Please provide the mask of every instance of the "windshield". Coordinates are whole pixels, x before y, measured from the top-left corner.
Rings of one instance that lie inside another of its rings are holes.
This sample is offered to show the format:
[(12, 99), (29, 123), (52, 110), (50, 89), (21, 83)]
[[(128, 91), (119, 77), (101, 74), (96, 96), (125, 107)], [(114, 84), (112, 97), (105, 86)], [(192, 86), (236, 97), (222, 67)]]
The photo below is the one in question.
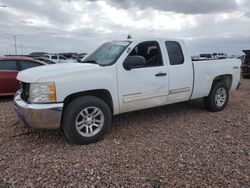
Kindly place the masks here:
[(85, 59), (84, 58), (83, 63), (94, 63), (98, 64), (102, 66), (106, 66), (114, 64), (124, 51), (130, 43), (129, 41), (115, 41), (111, 42), (105, 43), (102, 45), (94, 52)]

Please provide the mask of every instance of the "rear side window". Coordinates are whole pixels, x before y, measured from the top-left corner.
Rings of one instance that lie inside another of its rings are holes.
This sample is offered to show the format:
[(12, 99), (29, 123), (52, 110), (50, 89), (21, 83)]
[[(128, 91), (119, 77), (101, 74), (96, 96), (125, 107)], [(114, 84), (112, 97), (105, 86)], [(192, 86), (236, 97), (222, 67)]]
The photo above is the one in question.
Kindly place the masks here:
[(16, 61), (12, 60), (4, 60), (0, 61), (0, 70), (12, 71), (16, 71), (17, 70)]
[(170, 64), (171, 65), (179, 65), (184, 63), (184, 58), (183, 54), (182, 49), (179, 43), (175, 41), (166, 41), (165, 43), (167, 50), (169, 58)]
[(41, 65), (39, 64), (34, 62), (28, 61), (19, 61), (20, 65), (20, 69), (23, 70), (34, 67), (39, 66)]

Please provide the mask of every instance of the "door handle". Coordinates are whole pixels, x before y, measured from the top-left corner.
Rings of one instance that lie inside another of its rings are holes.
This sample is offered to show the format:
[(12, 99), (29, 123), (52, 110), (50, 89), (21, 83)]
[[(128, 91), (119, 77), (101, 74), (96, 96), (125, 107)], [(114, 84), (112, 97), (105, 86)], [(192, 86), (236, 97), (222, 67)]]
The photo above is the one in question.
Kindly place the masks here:
[(159, 73), (155, 74), (156, 77), (165, 76), (168, 74), (166, 73)]

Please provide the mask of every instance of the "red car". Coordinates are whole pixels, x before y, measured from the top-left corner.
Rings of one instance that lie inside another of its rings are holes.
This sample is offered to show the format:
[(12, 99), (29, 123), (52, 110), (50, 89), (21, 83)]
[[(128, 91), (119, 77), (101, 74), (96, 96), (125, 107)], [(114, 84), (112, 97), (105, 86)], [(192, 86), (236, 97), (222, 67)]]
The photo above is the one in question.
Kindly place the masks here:
[(14, 95), (19, 88), (20, 88), (19, 81), (16, 80), (16, 77), (19, 71), (38, 66), (45, 65), (47, 65), (46, 64), (40, 61), (32, 59), (33, 58), (23, 57), (0, 57), (0, 96), (5, 96)]

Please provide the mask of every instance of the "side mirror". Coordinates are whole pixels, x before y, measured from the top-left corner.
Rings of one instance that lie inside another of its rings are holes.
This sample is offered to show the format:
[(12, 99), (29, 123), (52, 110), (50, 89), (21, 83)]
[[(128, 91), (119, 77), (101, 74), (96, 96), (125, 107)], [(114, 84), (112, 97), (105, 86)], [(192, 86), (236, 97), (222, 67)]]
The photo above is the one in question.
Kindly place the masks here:
[(137, 68), (145, 66), (146, 62), (145, 58), (142, 56), (128, 56), (123, 63), (123, 66), (125, 70), (130, 70), (134, 68)]

